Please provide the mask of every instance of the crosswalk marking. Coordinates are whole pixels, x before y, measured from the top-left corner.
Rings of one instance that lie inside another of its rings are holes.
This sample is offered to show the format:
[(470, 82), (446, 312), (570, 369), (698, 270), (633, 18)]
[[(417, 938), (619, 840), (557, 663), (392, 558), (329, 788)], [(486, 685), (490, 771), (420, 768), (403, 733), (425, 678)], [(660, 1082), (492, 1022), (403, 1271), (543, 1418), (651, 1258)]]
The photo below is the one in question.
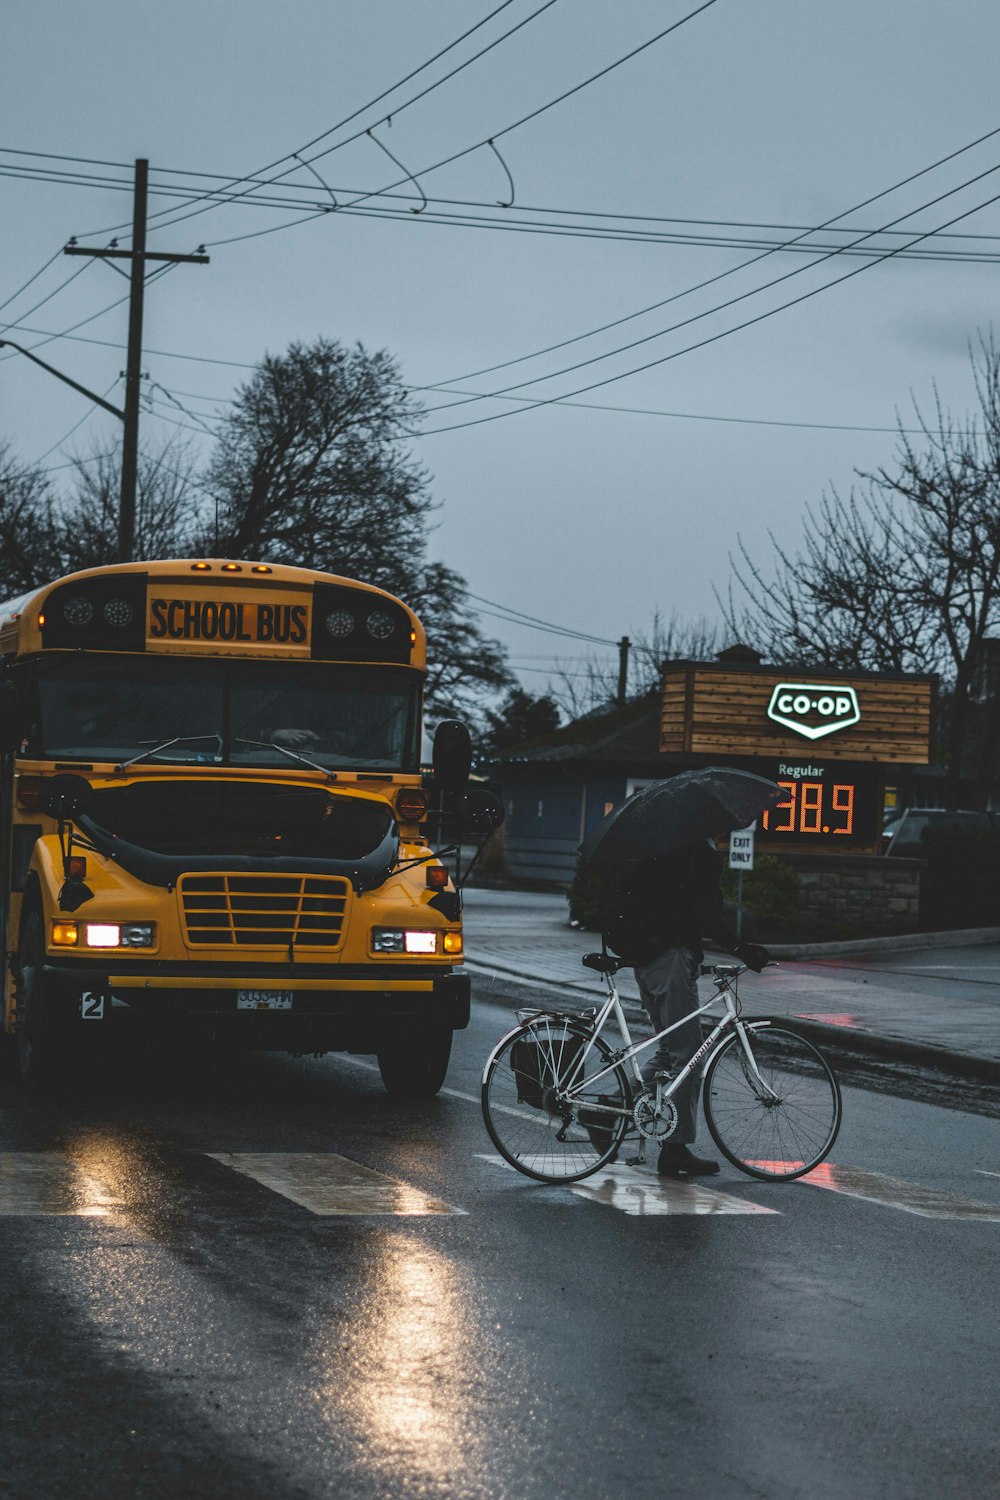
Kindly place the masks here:
[(386, 1176), (357, 1162), (333, 1153), (211, 1153), (206, 1155), (320, 1216), (357, 1215), (393, 1215), (404, 1216), (465, 1214), (465, 1210), (448, 1204), (407, 1183)]
[(970, 1220), (1000, 1223), (1000, 1205), (965, 1198), (937, 1189), (922, 1186), (868, 1170), (825, 1162), (800, 1180), (805, 1185), (827, 1189), (844, 1195), (928, 1218)]
[[(660, 1178), (640, 1168), (617, 1163), (602, 1169), (598, 1174), (581, 1182), (564, 1184), (575, 1195), (590, 1202), (601, 1203), (633, 1216), (724, 1215), (779, 1215), (777, 1210), (692, 1183)], [(513, 1167), (497, 1155), (477, 1153), (480, 1159), (513, 1172)]]
[(94, 1174), (65, 1154), (54, 1152), (0, 1152), (0, 1216), (78, 1216), (92, 1218), (106, 1217), (122, 1203)]
[[(358, 1215), (434, 1216), (466, 1214), (466, 1210), (445, 1202), (411, 1184), (387, 1176), (360, 1163), (334, 1153), (211, 1153), (205, 1155), (319, 1216)], [(115, 1217), (128, 1204), (82, 1161), (62, 1152), (0, 1152), (0, 1217), (73, 1216), (100, 1219)], [(650, 1169), (617, 1162), (582, 1182), (564, 1184), (577, 1198), (635, 1216), (734, 1215), (779, 1215), (779, 1210), (698, 1183), (658, 1178)], [(792, 1185), (816, 1187), (883, 1207), (928, 1218), (1000, 1223), (1000, 1204), (979, 1201), (860, 1168), (826, 1162)], [(513, 1173), (515, 1169), (496, 1154), (475, 1153), (477, 1158)], [(999, 1174), (978, 1168), (979, 1175), (995, 1177)]]

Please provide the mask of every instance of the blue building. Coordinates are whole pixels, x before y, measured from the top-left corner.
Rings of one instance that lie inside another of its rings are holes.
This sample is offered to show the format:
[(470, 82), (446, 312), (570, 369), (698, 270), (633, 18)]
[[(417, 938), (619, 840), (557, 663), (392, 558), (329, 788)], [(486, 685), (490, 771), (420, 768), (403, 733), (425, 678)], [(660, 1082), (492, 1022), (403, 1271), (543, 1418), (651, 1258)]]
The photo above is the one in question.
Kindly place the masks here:
[(506, 808), (505, 839), (507, 874), (515, 882), (568, 887), (575, 872), (577, 849), (584, 836), (606, 813), (651, 781), (684, 767), (685, 759), (659, 751), (660, 717), (659, 697), (650, 697), (625, 706), (591, 714), (505, 756), (491, 767), (491, 781), (502, 797)]

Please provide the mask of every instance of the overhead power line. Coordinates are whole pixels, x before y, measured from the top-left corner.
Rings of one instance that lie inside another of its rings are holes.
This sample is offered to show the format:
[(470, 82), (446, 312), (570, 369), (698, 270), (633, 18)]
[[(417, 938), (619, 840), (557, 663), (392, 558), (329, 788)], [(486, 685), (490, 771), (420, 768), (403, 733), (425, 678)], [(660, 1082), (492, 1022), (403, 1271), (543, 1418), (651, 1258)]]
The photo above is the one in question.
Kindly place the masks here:
[[(146, 348), (145, 353), (159, 357), (253, 371), (259, 367), (256, 363), (244, 362), (158, 349)], [(41, 336), (44, 341), (51, 341), (64, 338), (70, 341), (119, 350), (124, 350), (126, 346), (122, 341), (104, 340), (82, 336), (76, 337), (69, 330), (54, 334), (51, 330), (44, 330), (18, 324), (21, 331)]]
[[(528, 16), (478, 52), (412, 98), (394, 108), (388, 116), (373, 122), (371, 126), (356, 132), (350, 136), (310, 158), (305, 158), (304, 153), (321, 140), (334, 133), (350, 120), (365, 112), (369, 105), (357, 110), (338, 125), (333, 127), (312, 141), (281, 158), (270, 166), (279, 165), (284, 161), (294, 158), (296, 164), (276, 176), (265, 179), (264, 185), (269, 186), (290, 176), (302, 166), (307, 167), (315, 173), (314, 162), (324, 158), (334, 151), (339, 150), (371, 133), (379, 124), (391, 123), (393, 118), (458, 74), (520, 30), (554, 5), (558, 0), (544, 0), (544, 3)], [(157, 227), (163, 227), (181, 222), (196, 215), (187, 213), (178, 215), (171, 219), (164, 219), (163, 224)], [(256, 193), (256, 187), (250, 186), (242, 196), (249, 196)], [(208, 211), (208, 207), (194, 211), (198, 213)], [(466, 32), (459, 40), (463, 40), (472, 32)], [(487, 20), (499, 12), (493, 12)], [(262, 170), (270, 171), (270, 167)], [(387, 97), (383, 94), (380, 98)], [(502, 5), (500, 9), (506, 8)]]
[[(537, 358), (612, 329), (691, 295), (769, 258), (777, 249), (771, 249), (763, 253), (726, 270), (623, 317), (525, 355), (461, 376), (449, 378), (445, 383), (454, 384)], [(909, 185), (915, 181), (973, 149), (1000, 133), (999, 126), (921, 169), (908, 175), (897, 182), (834, 216), (819, 226), (819, 231), (824, 231), (849, 215), (854, 214)], [(808, 268), (801, 267), (749, 291), (696, 316), (702, 318), (748, 296), (754, 295)], [(862, 232), (852, 243), (852, 247), (894, 228), (901, 220), (912, 217), (922, 209), (916, 209), (893, 220), (881, 229)], [(683, 321), (649, 337), (659, 337), (686, 325), (692, 319)], [(806, 231), (779, 248), (785, 249), (795, 245), (813, 231)], [(646, 340), (639, 340), (634, 343), (621, 346), (602, 358), (624, 351)], [(504, 393), (520, 389), (526, 384), (532, 384), (537, 382), (527, 381), (503, 388)], [(828, 252), (821, 257), (821, 261), (843, 252), (846, 247), (839, 247), (834, 251)], [(587, 362), (583, 362), (553, 373), (557, 376), (569, 372)], [(936, 198), (920, 207), (926, 208), (941, 200)], [(966, 186), (979, 179), (973, 178), (961, 186)]]
[[(496, 618), (506, 618), (508, 623), (521, 624), (534, 628), (602, 645), (617, 647), (620, 643), (585, 633), (517, 611), (495, 601), (490, 600), (476, 594), (466, 588), (462, 590), (466, 597), (481, 605), (488, 605), (494, 610), (505, 611)], [(483, 610), (484, 614), (490, 610)]]
[[(840, 276), (773, 308), (681, 349), (614, 376), (610, 376), (563, 394), (558, 398), (539, 398), (535, 406), (541, 407), (553, 404), (557, 400), (565, 400), (669, 362), (695, 350), (700, 349), (776, 315), (872, 268), (877, 262), (867, 262)], [(422, 436), (497, 420), (517, 413), (502, 412), (464, 422), (425, 430)], [(944, 227), (957, 223), (1000, 200), (1000, 193), (949, 220)], [(934, 231), (928, 231), (915, 237), (911, 243), (916, 243)], [(888, 250), (883, 258), (888, 260), (897, 254), (898, 250)], [(989, 171), (1000, 170), (1000, 163)]]
[[(52, 300), (89, 267), (85, 263), (75, 270), (56, 287), (23, 313), (19, 315), (18, 319), (4, 326), (0, 331), (2, 333), (19, 326), (21, 319), (28, 317)], [(12, 296), (8, 301), (14, 300)], [(47, 265), (53, 263), (49, 261)]]
[[(335, 192), (344, 196), (336, 211), (344, 215), (396, 218), (409, 223), (415, 217), (461, 227), (501, 228), (510, 232), (547, 233), (562, 229), (568, 234), (650, 243), (677, 243), (735, 248), (760, 247), (816, 253), (837, 247), (807, 244), (808, 237), (828, 229), (837, 235), (858, 236), (872, 234), (902, 238), (909, 232), (892, 229), (876, 230), (854, 225), (831, 228), (845, 213), (820, 225), (783, 224), (768, 220), (707, 219), (676, 215), (671, 216), (521, 204), (500, 215), (461, 214), (454, 209), (496, 209), (496, 201), (429, 194), (416, 195), (335, 184)], [(150, 181), (150, 196), (172, 196), (190, 205), (210, 196), (219, 205), (230, 203), (272, 211), (329, 207), (315, 204), (316, 190), (312, 184), (285, 183), (284, 197), (256, 192), (252, 198), (223, 187), (206, 192), (186, 182)], [(967, 245), (952, 252), (961, 259), (987, 258), (996, 253), (975, 248), (979, 244), (1000, 242), (1000, 236), (980, 231), (950, 232), (935, 232), (934, 240), (957, 240)], [(227, 184), (233, 175), (152, 167), (151, 173), (164, 177), (211, 179)], [(347, 208), (347, 197), (378, 197), (398, 200), (400, 207)], [(130, 176), (102, 179), (101, 186), (129, 194), (133, 190)], [(997, 133), (993, 131), (915, 174), (919, 176)], [(66, 185), (93, 186), (91, 178), (67, 175), (59, 179)], [(667, 231), (606, 227), (616, 225), (646, 224), (672, 227)], [(795, 239), (756, 239), (753, 235), (795, 231)], [(442, 207), (413, 215), (414, 201)], [(27, 169), (0, 167), (0, 176), (13, 172), (33, 177)], [(708, 229), (739, 230), (740, 234), (709, 234)], [(897, 184), (865, 202), (871, 203), (904, 184)], [(24, 154), (0, 146), (0, 154)], [(129, 164), (117, 163), (124, 172)], [(324, 182), (324, 192), (334, 190)], [(262, 185), (265, 180), (247, 178)]]
[(0, 305), (1, 312), (12, 302), (48, 269), (62, 254), (62, 245), (58, 250), (14, 292), (9, 295)]
[[(57, 333), (50, 333), (29, 328), (20, 320), (10, 325), (4, 332), (14, 329), (25, 332), (43, 333), (38, 343), (30, 346), (35, 349), (63, 338), (70, 338), (76, 330), (104, 316), (129, 300), (129, 293), (122, 296), (98, 311), (80, 320), (68, 328)], [(166, 265), (151, 273), (146, 279), (147, 286), (173, 269), (173, 265)], [(0, 364), (18, 356), (14, 355), (1, 355)], [(110, 343), (108, 347), (123, 348), (127, 346), (119, 343)], [(80, 342), (103, 342), (89, 339)]]
[[(388, 88), (351, 112), (319, 135), (300, 146), (294, 151), (288, 152), (255, 171), (249, 176), (238, 176), (229, 180), (231, 188), (237, 188), (243, 183), (271, 171), (285, 162), (297, 158), (301, 155), (392, 95), (397, 90), (451, 51), (509, 7), (513, 0), (504, 0), (501, 4), (492, 10), (478, 22), (468, 28), (450, 43)], [(431, 87), (435, 88), (479, 58), (483, 53), (490, 50), (532, 20), (557, 0), (546, 0), (545, 4), (537, 11), (488, 46)], [(196, 212), (168, 219), (166, 210), (150, 217), (160, 220), (153, 228), (166, 228), (171, 224), (207, 211), (216, 205), (208, 203), (203, 207), (194, 211)], [(292, 172), (298, 169), (298, 165), (288, 170)], [(266, 180), (272, 182), (280, 179), (280, 177)], [(100, 230), (91, 233), (112, 232)], [(247, 194), (255, 190), (252, 186)], [(117, 225), (116, 229), (127, 225)], [(405, 103), (400, 109), (408, 107)], [(279, 174), (283, 177), (289, 174)]]
[[(460, 150), (456, 151), (429, 166), (425, 166), (416, 172), (411, 172), (375, 192), (370, 192), (349, 201), (346, 207), (351, 208), (365, 199), (376, 198), (384, 192), (392, 192), (397, 187), (401, 187), (408, 181), (414, 181), (453, 163), (486, 147), (528, 123), (560, 105), (575, 95), (608, 75), (643, 52), (694, 19), (713, 6), (717, 4), (717, 0), (702, 0), (702, 5), (695, 7), (680, 18), (647, 40), (632, 48), (596, 72), (563, 92), (559, 95), (525, 114), (511, 124), (507, 124), (500, 130), (495, 130), (472, 145), (467, 145)], [(251, 235), (241, 234), (224, 240), (211, 240), (210, 245), (231, 245), (239, 240), (253, 239)], [(309, 158), (310, 162), (315, 162), (327, 153), (320, 151), (317, 155)], [(257, 234), (269, 233), (264, 229), (258, 229)], [(308, 213), (306, 217), (314, 217), (317, 215)], [(319, 213), (327, 213), (324, 207)], [(286, 225), (282, 228), (291, 228), (291, 225)], [(303, 218), (296, 222), (304, 222)]]
[[(496, 204), (467, 200), (336, 187), (336, 193), (399, 199), (401, 206), (360, 202), (356, 208), (336, 199), (334, 188), (321, 184), (334, 200), (332, 206), (308, 204), (302, 199), (244, 196), (242, 206), (265, 211), (294, 210), (297, 218), (231, 238), (227, 243), (274, 233), (300, 222), (308, 222), (334, 211), (343, 216), (412, 224), (418, 219), (422, 224), (508, 234), (524, 234), (637, 244), (737, 250), (753, 249), (771, 253), (793, 253), (800, 256), (819, 257), (837, 250), (849, 256), (873, 256), (877, 249), (809, 239), (822, 231), (823, 226), (802, 227), (794, 239), (777, 240), (767, 234), (779, 225), (745, 223), (743, 233), (709, 233), (697, 226), (714, 222), (677, 218), (656, 220), (653, 216), (621, 215), (623, 221), (639, 219), (693, 228), (651, 229), (614, 226), (615, 215), (597, 213), (598, 223), (585, 223), (585, 215), (567, 210), (502, 206), (504, 214), (460, 212), (461, 207), (495, 209)], [(899, 259), (970, 264), (1000, 263), (1000, 250), (989, 248), (1000, 236), (969, 233), (931, 237), (935, 240), (949, 238), (965, 242), (957, 247), (935, 243), (928, 249), (900, 252)], [(188, 188), (153, 186), (149, 196), (170, 196), (192, 204), (208, 196)], [(840, 228), (831, 230), (832, 234), (902, 236), (905, 232)], [(548, 351), (536, 352), (474, 373), (478, 376)], [(211, 194), (217, 204), (239, 201), (242, 195)], [(123, 178), (113, 182), (114, 189), (130, 193), (132, 184)], [(720, 273), (727, 277), (762, 255)], [(528, 217), (529, 213), (560, 215), (556, 218)], [(626, 321), (652, 309), (643, 309), (617, 322)], [(0, 177), (10, 174), (0, 165)], [(419, 211), (411, 205), (420, 202)]]
[[(879, 434), (908, 434), (917, 435), (938, 430), (924, 427), (908, 428), (901, 425), (890, 426), (839, 422), (826, 422), (789, 419), (747, 417), (714, 413), (699, 413), (555, 398), (551, 404), (565, 407), (630, 415), (651, 416), (671, 419), (741, 425), (811, 430), (853, 432)], [(494, 399), (521, 403), (527, 406), (538, 406), (538, 398), (505, 394)], [(417, 393), (427, 390), (451, 390), (453, 388), (410, 386), (406, 390)], [(412, 429), (408, 435), (416, 437), (424, 435), (417, 429)], [(453, 390), (454, 394), (467, 395), (476, 393)]]
[[(94, 412), (100, 409), (99, 404), (94, 402), (68, 431), (35, 460), (33, 467), (40, 466), (50, 454), (63, 446), (83, 424), (93, 416)], [(102, 394), (101, 400), (105, 401), (123, 377), (117, 376)]]
[[(841, 248), (821, 257), (819, 262), (797, 267), (733, 297), (669, 326), (600, 354), (576, 362), (559, 370), (525, 380), (497, 390), (452, 403), (446, 403), (429, 411), (445, 411), (497, 396), (524, 389), (525, 387), (552, 380), (626, 352), (696, 323), (771, 289), (843, 253)], [(762, 317), (771, 315), (808, 298), (874, 265), (897, 256), (905, 249), (929, 237), (935, 231), (929, 230), (918, 233), (906, 243), (883, 252), (846, 275), (829, 281), (804, 296), (796, 298), (761, 316), (727, 331), (733, 332), (754, 322), (761, 321)], [(885, 227), (891, 227), (915, 216), (1000, 170), (1000, 163), (994, 165), (903, 214), (898, 215)], [(989, 205), (992, 199), (948, 222), (955, 223)], [(650, 363), (657, 364), (690, 351), (684, 350)], [(581, 394), (595, 387), (588, 386), (563, 395), (570, 396)], [(725, 335), (719, 334), (710, 339), (689, 347), (698, 348)], [(870, 231), (864, 238), (870, 238), (880, 231)], [(650, 368), (649, 364), (639, 368)], [(511, 413), (497, 415), (513, 415)]]
[[(851, 209), (819, 225), (790, 224), (771, 220), (711, 219), (690, 216), (650, 214), (522, 203), (513, 209), (512, 215), (533, 213), (557, 218), (586, 219), (756, 231), (780, 231), (810, 236), (837, 223)], [(864, 207), (1000, 133), (999, 126), (857, 206)], [(129, 174), (130, 163), (35, 152), (0, 146), (0, 155), (45, 156), (49, 159), (114, 166)], [(233, 180), (233, 174), (191, 169), (174, 169), (150, 166), (151, 176), (209, 179), (227, 184)], [(451, 207), (491, 208), (497, 206), (490, 200), (447, 197), (429, 194), (429, 202)], [(934, 231), (935, 238), (968, 241), (1000, 241), (1000, 235), (976, 231)], [(301, 206), (301, 200), (283, 200), (258, 194), (243, 206), (281, 208)], [(194, 185), (155, 186), (151, 181), (150, 192), (174, 192), (193, 203), (202, 192)], [(886, 236), (906, 237), (907, 231), (885, 229), (876, 231), (861, 225), (844, 225), (835, 233), (859, 235), (878, 232)], [(315, 197), (315, 188), (309, 184), (286, 183), (284, 191)], [(132, 178), (128, 175), (107, 180), (107, 184), (131, 193)], [(368, 194), (374, 190), (336, 185), (336, 191), (348, 195)], [(403, 204), (415, 202), (413, 195), (385, 191), (380, 196), (399, 199)], [(220, 203), (242, 201), (237, 194), (218, 189)], [(25, 287), (61, 255), (62, 247), (31, 277)], [(248, 176), (239, 180), (264, 186), (266, 179)], [(498, 222), (507, 222), (512, 216), (506, 213)]]

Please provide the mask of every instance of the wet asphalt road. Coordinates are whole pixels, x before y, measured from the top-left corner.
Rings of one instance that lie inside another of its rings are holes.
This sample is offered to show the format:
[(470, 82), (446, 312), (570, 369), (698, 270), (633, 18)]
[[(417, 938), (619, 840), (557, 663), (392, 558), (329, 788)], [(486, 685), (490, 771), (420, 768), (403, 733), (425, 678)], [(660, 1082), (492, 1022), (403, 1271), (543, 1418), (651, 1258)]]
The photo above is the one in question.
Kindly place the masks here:
[[(140, 1067), (106, 1097), (41, 1104), (8, 1089), (0, 1106), (0, 1159), (45, 1153), (63, 1175), (50, 1205), (91, 1211), (0, 1215), (0, 1496), (28, 1500), (146, 1497), (512, 1497), (728, 1497), (995, 1496), (1000, 1488), (996, 1390), (1000, 1221), (1000, 1123), (995, 1119), (849, 1087), (834, 1163), (893, 1178), (880, 1203), (807, 1184), (757, 1184), (725, 1165), (712, 1191), (768, 1212), (629, 1214), (569, 1190), (540, 1187), (495, 1164), (476, 1104), (482, 1060), (511, 1015), (483, 1004), (458, 1042), (445, 1093), (433, 1103), (407, 1107), (388, 1100), (367, 1060), (243, 1057), (214, 1074), (160, 1076)], [(459, 1213), (321, 1217), (206, 1153), (336, 1153), (434, 1196)], [(996, 1221), (915, 1214), (913, 1186), (975, 1202), (996, 1205)]]

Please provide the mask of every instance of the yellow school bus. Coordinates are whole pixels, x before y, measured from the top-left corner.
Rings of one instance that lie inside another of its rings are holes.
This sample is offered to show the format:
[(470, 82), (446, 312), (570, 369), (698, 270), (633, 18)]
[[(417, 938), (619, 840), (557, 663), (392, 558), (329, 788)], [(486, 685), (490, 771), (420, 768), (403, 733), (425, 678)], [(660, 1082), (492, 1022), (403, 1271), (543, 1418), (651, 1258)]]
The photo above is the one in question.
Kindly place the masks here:
[[(0, 890), (6, 952), (3, 1039), (28, 1085), (42, 1086), (88, 1066), (95, 1051), (134, 1031), (211, 1045), (319, 1053), (335, 1049), (376, 1055), (388, 1091), (417, 1096), (436, 1093), (445, 1076), (453, 1031), (469, 1024), (469, 982), (462, 965), (461, 901), (452, 870), (432, 849), (420, 757), (425, 635), (407, 605), (378, 588), (288, 565), (201, 559), (124, 564), (78, 572), (0, 606)], [(458, 798), (468, 773), (468, 734), (455, 723), (441, 726), (435, 796)]]

